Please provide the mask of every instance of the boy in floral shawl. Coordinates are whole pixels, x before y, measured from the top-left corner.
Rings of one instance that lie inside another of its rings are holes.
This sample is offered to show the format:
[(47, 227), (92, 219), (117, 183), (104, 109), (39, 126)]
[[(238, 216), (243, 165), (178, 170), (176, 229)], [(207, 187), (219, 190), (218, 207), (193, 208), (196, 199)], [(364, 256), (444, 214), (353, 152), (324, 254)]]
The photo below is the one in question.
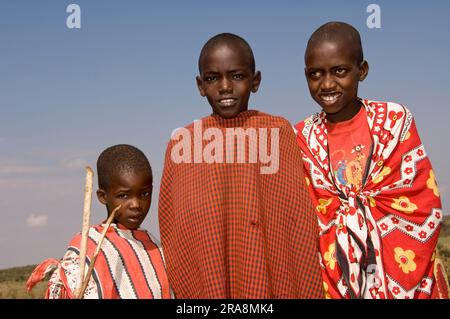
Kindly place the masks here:
[(323, 281), (327, 296), (331, 298), (449, 298), (445, 271), (436, 253), (436, 249), (442, 218), (441, 201), (430, 161), (420, 140), (412, 114), (407, 108), (397, 103), (372, 101), (358, 98), (358, 83), (368, 75), (369, 65), (364, 59), (359, 32), (350, 25), (339, 22), (330, 22), (317, 29), (309, 40), (305, 55), (305, 72), (311, 96), (324, 110), (295, 125), (298, 142), (301, 146), (307, 180), (316, 210), (320, 229), (320, 250)]

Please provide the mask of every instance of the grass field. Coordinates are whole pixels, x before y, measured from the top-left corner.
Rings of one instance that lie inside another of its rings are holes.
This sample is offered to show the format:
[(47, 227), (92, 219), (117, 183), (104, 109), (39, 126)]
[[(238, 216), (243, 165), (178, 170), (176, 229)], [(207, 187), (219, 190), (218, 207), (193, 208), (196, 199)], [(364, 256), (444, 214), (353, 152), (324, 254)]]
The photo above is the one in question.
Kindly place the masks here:
[[(0, 271), (0, 299), (31, 299), (29, 298), (39, 299), (44, 297), (47, 284), (47, 281), (41, 282), (35, 286), (32, 292), (32, 295), (28, 294), (25, 287), (26, 281), (36, 265), (31, 265), (29, 266), (19, 267), (1, 270)], [(438, 245), (440, 253), (446, 267), (447, 274), (450, 274), (450, 216), (444, 216), (444, 224), (440, 236)]]
[(5, 298), (10, 299), (40, 299), (44, 297), (47, 284), (45, 281), (41, 282), (34, 287), (32, 294), (28, 294), (25, 287), (26, 281), (36, 265), (30, 265), (28, 266), (11, 268), (9, 269), (0, 270), (0, 298), (5, 299)]

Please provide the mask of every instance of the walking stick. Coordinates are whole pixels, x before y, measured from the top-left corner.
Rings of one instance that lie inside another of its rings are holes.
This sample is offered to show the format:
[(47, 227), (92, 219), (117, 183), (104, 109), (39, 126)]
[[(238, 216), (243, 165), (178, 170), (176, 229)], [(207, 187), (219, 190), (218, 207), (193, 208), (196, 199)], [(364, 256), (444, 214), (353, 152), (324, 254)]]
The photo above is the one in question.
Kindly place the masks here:
[(88, 234), (90, 219), (90, 213), (92, 196), (93, 180), (93, 172), (92, 167), (86, 166), (86, 177), (84, 197), (84, 202), (83, 215), (81, 236), (80, 251), (80, 270), (75, 291), (74, 294), (75, 298), (79, 298), (82, 285), (85, 273), (85, 263), (87, 248), (87, 244)]
[(120, 209), (121, 205), (120, 205), (114, 209), (108, 218), (105, 226), (103, 230), (95, 251), (90, 263), (88, 271), (85, 278), (84, 279), (78, 296), (77, 299), (81, 299), (83, 296), (87, 286), (93, 270), (97, 256), (101, 248), (101, 246), (107, 231), (109, 228), (111, 224), (114, 219), (116, 212)]

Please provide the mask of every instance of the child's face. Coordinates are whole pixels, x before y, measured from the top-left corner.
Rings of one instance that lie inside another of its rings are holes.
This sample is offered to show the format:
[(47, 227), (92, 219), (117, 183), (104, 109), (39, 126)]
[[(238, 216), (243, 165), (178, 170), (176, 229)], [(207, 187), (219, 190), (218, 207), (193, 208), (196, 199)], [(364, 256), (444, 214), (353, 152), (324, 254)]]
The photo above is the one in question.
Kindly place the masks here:
[(152, 178), (149, 173), (134, 172), (130, 171), (125, 173), (119, 173), (111, 177), (108, 189), (104, 190), (100, 189), (97, 191), (97, 195), (100, 202), (106, 205), (108, 210), (108, 216), (118, 205), (122, 205), (115, 217), (115, 221), (130, 229), (136, 229), (141, 225), (147, 214), (151, 204), (152, 186)]
[(313, 44), (307, 50), (305, 73), (311, 96), (322, 108), (331, 122), (339, 122), (351, 119), (359, 110), (358, 99), (358, 87), (359, 81), (363, 81), (368, 72), (368, 64), (364, 60), (360, 65), (357, 61), (354, 46), (350, 43), (343, 41), (327, 41)]
[(253, 73), (251, 67), (249, 60), (245, 55), (245, 51), (238, 46), (234, 46), (230, 47), (224, 44), (217, 47), (209, 49), (202, 60), (201, 65), (201, 73), (196, 79), (201, 96), (206, 96), (209, 103), (212, 107), (213, 113), (227, 119), (236, 117), (239, 113), (248, 109), (248, 103), (251, 92), (257, 92), (261, 79), (260, 71)]

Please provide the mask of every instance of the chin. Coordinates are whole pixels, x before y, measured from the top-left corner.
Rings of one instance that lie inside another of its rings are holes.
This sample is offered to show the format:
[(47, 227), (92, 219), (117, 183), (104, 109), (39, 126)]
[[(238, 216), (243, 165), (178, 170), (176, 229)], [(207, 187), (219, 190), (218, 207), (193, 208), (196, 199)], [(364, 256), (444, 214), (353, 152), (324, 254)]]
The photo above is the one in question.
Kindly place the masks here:
[(320, 105), (322, 109), (326, 114), (330, 114), (331, 115), (339, 113), (344, 108), (340, 105), (331, 105), (333, 106), (327, 105)]

